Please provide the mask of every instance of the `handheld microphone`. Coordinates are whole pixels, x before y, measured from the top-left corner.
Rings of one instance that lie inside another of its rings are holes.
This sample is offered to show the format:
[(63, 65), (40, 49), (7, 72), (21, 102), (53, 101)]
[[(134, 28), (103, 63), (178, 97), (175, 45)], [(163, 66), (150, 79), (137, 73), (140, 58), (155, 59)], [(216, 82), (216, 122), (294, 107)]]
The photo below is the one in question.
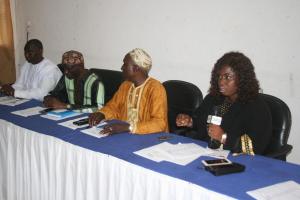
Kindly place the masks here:
[(218, 106), (214, 106), (213, 109), (212, 115), (208, 115), (207, 122), (208, 123), (210, 124), (221, 125), (222, 119), (223, 118), (219, 116), (219, 113)]
[[(214, 106), (213, 109), (212, 115), (208, 115), (207, 122), (208, 124), (221, 125), (222, 119), (223, 118), (218, 115), (220, 115), (219, 111), (218, 106)], [(211, 137), (208, 143), (208, 147), (212, 149), (216, 149), (220, 147), (221, 143), (221, 142), (212, 138)]]

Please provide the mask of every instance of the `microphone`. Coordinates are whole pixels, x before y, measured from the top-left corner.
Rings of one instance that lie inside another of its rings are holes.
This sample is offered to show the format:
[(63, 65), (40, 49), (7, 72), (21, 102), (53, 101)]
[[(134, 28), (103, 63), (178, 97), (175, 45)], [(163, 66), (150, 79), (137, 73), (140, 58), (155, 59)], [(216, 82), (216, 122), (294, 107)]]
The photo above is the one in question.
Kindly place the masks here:
[[(220, 115), (219, 111), (218, 106), (214, 106), (213, 109), (212, 114), (210, 115), (208, 115), (207, 122), (208, 124), (221, 125), (222, 120), (222, 116), (221, 118)], [(212, 138), (211, 137), (208, 143), (208, 147), (212, 149), (216, 149), (220, 147), (221, 143), (221, 142)]]

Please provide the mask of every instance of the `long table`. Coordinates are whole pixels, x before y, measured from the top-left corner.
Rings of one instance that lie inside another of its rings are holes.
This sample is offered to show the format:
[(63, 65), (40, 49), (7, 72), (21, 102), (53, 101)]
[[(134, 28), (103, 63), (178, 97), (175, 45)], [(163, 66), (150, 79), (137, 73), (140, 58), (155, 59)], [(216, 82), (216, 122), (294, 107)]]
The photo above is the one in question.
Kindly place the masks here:
[[(59, 125), (57, 121), (46, 119), (38, 115), (27, 117), (23, 117), (10, 113), (14, 111), (42, 105), (37, 101), (32, 100), (23, 104), (13, 107), (0, 105), (0, 199), (23, 199), (34, 200), (47, 199), (51, 200), (56, 199), (138, 199), (254, 199), (245, 192), (289, 180), (300, 183), (300, 166), (293, 164), (257, 155), (253, 156), (243, 155), (234, 157), (230, 155), (229, 160), (246, 165), (245, 172), (216, 177), (203, 169), (201, 162), (206, 157), (201, 157), (187, 165), (183, 166), (168, 162), (157, 162), (146, 159), (133, 153), (138, 150), (161, 143), (158, 137), (167, 133), (144, 135), (137, 135), (124, 133), (102, 138), (96, 138), (82, 133), (78, 130), (72, 130)], [(195, 143), (205, 147), (205, 143), (176, 135), (167, 142), (174, 143)]]

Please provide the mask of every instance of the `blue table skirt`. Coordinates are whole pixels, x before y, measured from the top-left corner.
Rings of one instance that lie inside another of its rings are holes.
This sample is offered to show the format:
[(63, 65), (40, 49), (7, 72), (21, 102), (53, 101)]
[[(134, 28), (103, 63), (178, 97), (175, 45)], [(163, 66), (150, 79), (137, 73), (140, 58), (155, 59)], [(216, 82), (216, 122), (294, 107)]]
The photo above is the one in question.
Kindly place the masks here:
[[(207, 159), (207, 157), (200, 157), (186, 166), (183, 166), (168, 162), (155, 162), (139, 156), (132, 152), (164, 142), (158, 139), (159, 136), (169, 134), (163, 133), (144, 135), (136, 135), (125, 133), (102, 138), (97, 138), (81, 133), (80, 130), (72, 130), (62, 126), (58, 125), (58, 123), (72, 119), (72, 118), (59, 121), (55, 121), (43, 118), (38, 115), (27, 117), (23, 117), (10, 113), (13, 111), (24, 109), (36, 106), (41, 106), (40, 102), (32, 100), (23, 104), (13, 107), (0, 105), (0, 118), (13, 123), (19, 126), (44, 134), (56, 137), (64, 141), (93, 151), (107, 154), (154, 171), (196, 184), (206, 188), (238, 199), (253, 199), (245, 192), (285, 181), (292, 180), (300, 184), (300, 165), (293, 164), (261, 156), (251, 156), (243, 155), (235, 157), (230, 155), (229, 159), (234, 162), (238, 162), (246, 166), (245, 172), (221, 176), (216, 177), (203, 169), (201, 162), (202, 159)], [(167, 142), (174, 143), (195, 143), (206, 147), (206, 143), (198, 141), (172, 134), (172, 138)], [(78, 116), (73, 118), (80, 118)]]

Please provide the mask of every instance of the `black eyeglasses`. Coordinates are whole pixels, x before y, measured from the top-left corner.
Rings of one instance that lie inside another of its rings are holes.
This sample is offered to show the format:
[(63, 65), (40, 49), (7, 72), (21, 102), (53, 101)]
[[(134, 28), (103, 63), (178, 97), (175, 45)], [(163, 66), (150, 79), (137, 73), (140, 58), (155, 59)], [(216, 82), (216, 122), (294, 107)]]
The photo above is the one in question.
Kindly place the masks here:
[(223, 75), (219, 75), (218, 77), (218, 81), (225, 80), (226, 81), (230, 81), (235, 79), (235, 75), (233, 74), (227, 74), (227, 73)]

